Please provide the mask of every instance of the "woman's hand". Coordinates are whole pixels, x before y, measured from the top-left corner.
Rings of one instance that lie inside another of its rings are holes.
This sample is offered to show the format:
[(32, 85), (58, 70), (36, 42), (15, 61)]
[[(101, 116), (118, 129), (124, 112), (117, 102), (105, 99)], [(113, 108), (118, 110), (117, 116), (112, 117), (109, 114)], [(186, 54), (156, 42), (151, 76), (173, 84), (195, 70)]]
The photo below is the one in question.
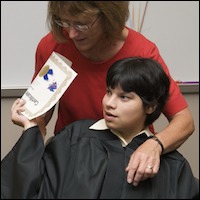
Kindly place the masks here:
[(140, 181), (146, 180), (147, 178), (151, 178), (155, 176), (158, 172), (160, 165), (160, 157), (162, 150), (160, 146), (157, 142), (152, 139), (148, 139), (148, 140), (138, 147), (134, 153), (132, 154), (128, 165), (126, 169), (127, 173), (127, 183), (131, 183), (135, 186), (137, 186), (138, 185)]
[(25, 105), (25, 101), (19, 98), (16, 100), (15, 100), (11, 108), (11, 119), (14, 124), (24, 127), (24, 131), (25, 130), (29, 128), (37, 125), (36, 120), (30, 120), (21, 113), (22, 112), (25, 110), (24, 105)]

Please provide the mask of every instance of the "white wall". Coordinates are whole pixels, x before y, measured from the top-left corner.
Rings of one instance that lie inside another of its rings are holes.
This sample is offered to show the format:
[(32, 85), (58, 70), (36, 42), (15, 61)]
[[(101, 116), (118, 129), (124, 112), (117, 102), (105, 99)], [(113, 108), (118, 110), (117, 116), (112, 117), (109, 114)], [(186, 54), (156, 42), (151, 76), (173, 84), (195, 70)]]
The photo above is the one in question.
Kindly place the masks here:
[[(162, 56), (170, 70), (172, 76), (175, 80), (188, 81), (199, 81), (199, 1), (148, 1), (144, 22), (142, 28), (141, 33), (156, 44), (158, 47)], [(134, 21), (137, 28), (139, 22), (141, 23), (143, 13), (145, 9), (145, 5), (147, 1), (131, 1), (130, 7), (131, 15), (134, 10), (135, 14), (136, 21), (132, 20), (131, 26), (134, 27), (133, 24)], [(138, 16), (140, 9), (140, 17)], [(136, 8), (133, 6), (136, 5)]]
[[(199, 30), (199, 1), (150, 1), (149, 0), (141, 33), (154, 42), (159, 47), (161, 54), (169, 68), (174, 79), (179, 79), (184, 81), (199, 80)], [(36, 47), (39, 41), (48, 31), (46, 24), (47, 1), (1, 1), (1, 70), (2, 74), (1, 79), (1, 87), (14, 89), (21, 88), (27, 88), (30, 83), (34, 69), (34, 59)], [(132, 27), (132, 13), (133, 9), (132, 5), (135, 5), (135, 11), (139, 10), (138, 2), (140, 2), (143, 6), (146, 1), (131, 1), (130, 7), (131, 15), (127, 24)], [(137, 11), (135, 17), (135, 18), (139, 17)], [(142, 11), (141, 11), (141, 18), (143, 13)]]
[(1, 74), (2, 72), (1, 81), (1, 88), (7, 88), (5, 89), (14, 88), (27, 88), (29, 85), (34, 71), (35, 53), (37, 45), (40, 39), (46, 34), (48, 30), (46, 25), (47, 5), (47, 1), (1, 1)]

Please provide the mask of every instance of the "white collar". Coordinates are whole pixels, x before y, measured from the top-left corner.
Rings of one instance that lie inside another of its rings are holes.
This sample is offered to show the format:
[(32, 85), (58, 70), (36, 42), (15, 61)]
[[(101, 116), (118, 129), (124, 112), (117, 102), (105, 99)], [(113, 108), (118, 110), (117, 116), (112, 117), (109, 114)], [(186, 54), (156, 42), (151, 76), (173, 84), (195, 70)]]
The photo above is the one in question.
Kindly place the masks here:
[[(99, 120), (89, 127), (89, 129), (96, 130), (105, 130), (109, 129), (106, 124), (105, 121), (105, 119), (101, 119)], [(114, 134), (120, 139), (123, 147), (127, 146), (128, 144), (124, 138), (119, 134), (112, 131), (110, 131)], [(149, 130), (149, 128), (148, 128), (146, 129), (145, 129), (140, 132), (136, 135), (133, 137), (135, 137), (143, 133), (145, 133), (148, 137), (154, 134)]]

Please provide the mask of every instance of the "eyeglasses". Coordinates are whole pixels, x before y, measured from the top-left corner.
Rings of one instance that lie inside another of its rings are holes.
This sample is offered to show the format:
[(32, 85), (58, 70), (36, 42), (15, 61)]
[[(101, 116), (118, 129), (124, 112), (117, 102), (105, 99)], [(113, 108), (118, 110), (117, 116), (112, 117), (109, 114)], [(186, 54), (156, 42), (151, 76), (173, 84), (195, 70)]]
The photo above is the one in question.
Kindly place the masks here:
[(90, 29), (95, 24), (98, 19), (100, 15), (100, 13), (95, 20), (89, 25), (83, 24), (74, 24), (72, 25), (68, 22), (59, 20), (57, 19), (54, 20), (57, 25), (61, 27), (69, 29), (71, 25), (72, 27), (73, 26), (74, 29), (78, 31), (86, 31)]

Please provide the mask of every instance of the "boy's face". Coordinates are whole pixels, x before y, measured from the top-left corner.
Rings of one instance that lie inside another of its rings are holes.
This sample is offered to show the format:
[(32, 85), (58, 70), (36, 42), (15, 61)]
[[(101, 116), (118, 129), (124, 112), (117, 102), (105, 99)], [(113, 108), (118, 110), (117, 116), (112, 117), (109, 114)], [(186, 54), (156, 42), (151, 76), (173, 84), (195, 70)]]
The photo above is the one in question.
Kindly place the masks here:
[(108, 127), (109, 128), (115, 132), (125, 135), (131, 135), (139, 133), (143, 128), (144, 130), (144, 122), (146, 118), (146, 113), (141, 99), (137, 94), (133, 92), (127, 93), (122, 90), (121, 87), (117, 87), (114, 89), (108, 88), (106, 93), (102, 101), (103, 109), (103, 113), (106, 123)]

